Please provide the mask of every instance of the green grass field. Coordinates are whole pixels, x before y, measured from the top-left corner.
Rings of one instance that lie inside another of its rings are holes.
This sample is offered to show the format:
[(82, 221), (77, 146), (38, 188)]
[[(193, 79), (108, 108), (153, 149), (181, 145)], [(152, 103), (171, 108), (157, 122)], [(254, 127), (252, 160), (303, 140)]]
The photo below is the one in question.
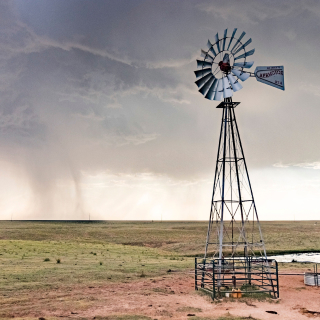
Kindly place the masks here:
[[(128, 221), (80, 222), (56, 222), (50, 221), (46, 222), (30, 221), (2, 221), (0, 228), (0, 240), (23, 240), (49, 242), (47, 241), (66, 242), (76, 242), (98, 244), (105, 244), (109, 243), (152, 248), (159, 248), (172, 254), (191, 256), (203, 254), (207, 229), (207, 221), (195, 222), (181, 222), (177, 221), (171, 222), (132, 222)], [(271, 221), (265, 222), (261, 222), (262, 230), (268, 253), (283, 253), (307, 251), (320, 251), (320, 222), (314, 221)]]
[[(55, 222), (3, 221), (0, 228), (0, 257), (1, 273), (0, 280), (1, 290), (29, 289), (40, 287), (51, 287), (63, 284), (67, 286), (76, 283), (92, 283), (102, 281), (120, 281), (127, 279), (164, 274), (168, 269), (180, 270), (193, 267), (193, 256), (203, 254), (207, 226), (207, 222)], [(300, 221), (298, 222), (262, 222), (263, 233), (268, 253), (281, 253), (303, 251), (320, 251), (320, 225), (312, 221)]]
[[(0, 318), (8, 314), (8, 310), (18, 305), (30, 294), (41, 291), (45, 294), (53, 289), (66, 291), (75, 286), (94, 286), (107, 283), (131, 281), (144, 277), (154, 277), (166, 274), (169, 269), (175, 271), (192, 269), (194, 262), (193, 256), (203, 254), (207, 226), (207, 222), (118, 222), (114, 221), (102, 222), (58, 222), (2, 221), (0, 228), (0, 287), (1, 301)], [(313, 221), (301, 221), (297, 222), (261, 222), (268, 252), (272, 253), (306, 251), (320, 251), (320, 225)]]

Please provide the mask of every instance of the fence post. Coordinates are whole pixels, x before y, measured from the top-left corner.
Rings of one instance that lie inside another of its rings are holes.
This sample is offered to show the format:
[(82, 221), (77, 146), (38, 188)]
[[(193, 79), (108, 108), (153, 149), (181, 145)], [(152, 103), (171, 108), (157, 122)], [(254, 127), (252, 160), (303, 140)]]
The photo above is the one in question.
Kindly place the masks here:
[(249, 284), (251, 287), (251, 265), (252, 257), (249, 257), (248, 264), (248, 271), (249, 273), (248, 274)]
[(213, 267), (212, 271), (212, 275), (213, 287), (212, 285), (213, 289), (212, 298), (214, 301), (215, 297), (215, 267), (214, 260), (212, 260), (212, 269)]
[(261, 270), (262, 284), (262, 288), (264, 285), (264, 260), (262, 260), (261, 266)]
[(198, 290), (197, 281), (197, 258), (195, 258), (195, 290)]
[(278, 263), (275, 259), (276, 267), (276, 274), (277, 288), (277, 298), (279, 298), (279, 286), (278, 271)]
[(204, 288), (204, 284), (205, 270), (206, 259), (203, 259), (202, 274), (201, 284), (201, 288)]

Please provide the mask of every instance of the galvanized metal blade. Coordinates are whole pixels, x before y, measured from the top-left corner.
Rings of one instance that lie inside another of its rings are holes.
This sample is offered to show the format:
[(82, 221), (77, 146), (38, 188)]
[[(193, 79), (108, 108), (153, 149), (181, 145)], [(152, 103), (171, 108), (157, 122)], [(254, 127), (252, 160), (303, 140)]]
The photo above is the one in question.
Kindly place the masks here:
[(212, 66), (212, 62), (205, 61), (201, 60), (197, 60), (197, 68), (201, 68), (210, 67)]
[(229, 50), (229, 48), (233, 40), (237, 30), (237, 28), (235, 28), (230, 39), (229, 46), (228, 44), (227, 50)]
[(247, 69), (251, 68), (254, 63), (254, 61), (249, 61), (251, 62), (242, 62), (234, 63), (233, 66), (238, 67), (245, 68), (249, 68)]
[(206, 95), (205, 94), (205, 98), (210, 99), (208, 100), (213, 100), (218, 83), (218, 79), (216, 78), (215, 78), (208, 91)]
[(224, 36), (223, 41), (222, 51), (226, 50), (225, 49), (225, 45), (227, 34), (227, 28), (224, 32)]
[(243, 49), (252, 42), (252, 41), (251, 37), (246, 43), (242, 45), (233, 53), (234, 55), (238, 53), (239, 51)]
[(218, 34), (218, 32), (215, 37), (216, 45), (217, 45), (218, 53), (220, 53), (221, 49), (220, 51), (220, 47), (219, 40), (220, 42)]
[(206, 94), (215, 78), (212, 74), (211, 76), (207, 81), (201, 88), (201, 89), (198, 91), (204, 95)]
[(247, 80), (250, 76), (250, 74), (240, 70), (234, 69), (232, 69), (231, 72), (236, 76), (242, 81), (243, 81)]
[(221, 101), (223, 98), (223, 83), (222, 79), (219, 79), (218, 81), (217, 90), (215, 91), (214, 100), (216, 100)]
[(195, 74), (197, 78), (202, 77), (203, 77), (209, 73), (211, 73), (211, 68), (205, 68), (207, 69), (198, 70), (194, 71)]
[(198, 80), (195, 82), (199, 88), (203, 86), (212, 76), (212, 74), (210, 73), (208, 74), (202, 78)]
[(242, 33), (235, 44), (231, 50), (232, 53), (233, 51), (240, 42), (246, 33), (244, 32), (242, 32)]
[(229, 74), (227, 76), (234, 92), (241, 90), (243, 88), (239, 81), (237, 80), (239, 79), (235, 79), (235, 77), (233, 75)]
[(217, 55), (213, 47), (213, 44), (209, 41), (211, 40), (208, 40), (207, 45), (207, 46), (214, 56), (215, 57)]
[(223, 63), (228, 63), (230, 61), (229, 56), (229, 54), (227, 53), (225, 53), (223, 59)]
[(233, 94), (230, 83), (229, 82), (227, 77), (224, 77), (222, 78), (223, 82), (223, 96), (224, 98), (228, 98), (232, 96)]
[(255, 51), (255, 49), (253, 49), (239, 56), (234, 58), (234, 60), (236, 60), (247, 57), (248, 56), (253, 55)]
[(214, 58), (209, 54), (205, 51), (201, 49), (201, 56), (205, 58), (206, 59), (208, 59), (213, 62), (214, 60)]

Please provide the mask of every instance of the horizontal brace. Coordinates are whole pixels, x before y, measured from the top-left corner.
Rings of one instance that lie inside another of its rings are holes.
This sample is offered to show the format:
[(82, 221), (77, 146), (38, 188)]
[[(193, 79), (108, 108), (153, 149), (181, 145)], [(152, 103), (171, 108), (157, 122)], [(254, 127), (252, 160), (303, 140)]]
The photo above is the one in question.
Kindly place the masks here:
[(233, 160), (225, 160), (222, 158), (220, 159), (218, 159), (217, 162), (237, 162), (241, 160), (244, 160), (244, 158), (238, 158), (234, 159), (236, 158), (230, 158)]
[(227, 199), (229, 200), (215, 200), (211, 202), (215, 203), (219, 202), (234, 203), (249, 202), (255, 202), (252, 200), (242, 200), (241, 202), (238, 200), (233, 200)]

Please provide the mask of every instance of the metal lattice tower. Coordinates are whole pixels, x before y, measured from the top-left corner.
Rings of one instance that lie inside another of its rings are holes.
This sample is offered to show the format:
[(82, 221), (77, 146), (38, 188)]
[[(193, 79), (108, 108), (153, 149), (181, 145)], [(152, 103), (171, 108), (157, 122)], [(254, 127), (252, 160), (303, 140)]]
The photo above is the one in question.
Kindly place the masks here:
[(232, 98), (225, 98), (223, 102), (219, 104), (218, 108), (222, 108), (222, 117), (220, 134), (214, 181), (210, 215), (205, 250), (205, 258), (209, 258), (213, 257), (221, 259), (228, 256), (234, 257), (239, 256), (241, 257), (256, 256), (267, 258), (255, 203), (243, 150), (235, 115), (234, 108), (240, 103), (236, 102), (232, 102)]
[[(221, 37), (217, 32), (212, 43), (209, 39), (207, 45), (207, 50), (201, 50), (201, 56), (204, 60), (197, 60), (197, 69), (194, 73), (197, 79), (195, 83), (200, 93), (210, 101), (223, 101), (217, 106), (222, 109), (222, 118), (210, 214), (204, 257), (200, 262), (195, 257), (195, 288), (198, 289), (198, 279), (201, 283), (201, 288), (211, 293), (213, 299), (217, 296), (232, 292), (230, 288), (239, 286), (248, 293), (267, 292), (275, 298), (279, 298), (278, 273), (278, 266), (275, 260), (268, 261), (246, 163), (236, 120), (234, 108), (240, 103), (232, 101), (232, 95), (243, 88), (241, 83), (252, 77), (260, 82), (279, 89), (284, 90), (284, 66), (257, 66), (254, 72), (247, 71), (253, 66), (254, 62), (246, 60), (254, 54), (255, 49), (247, 49), (253, 39), (244, 40), (246, 32), (238, 33), (236, 27), (231, 33), (226, 29)], [(201, 275), (201, 280), (197, 277)]]

